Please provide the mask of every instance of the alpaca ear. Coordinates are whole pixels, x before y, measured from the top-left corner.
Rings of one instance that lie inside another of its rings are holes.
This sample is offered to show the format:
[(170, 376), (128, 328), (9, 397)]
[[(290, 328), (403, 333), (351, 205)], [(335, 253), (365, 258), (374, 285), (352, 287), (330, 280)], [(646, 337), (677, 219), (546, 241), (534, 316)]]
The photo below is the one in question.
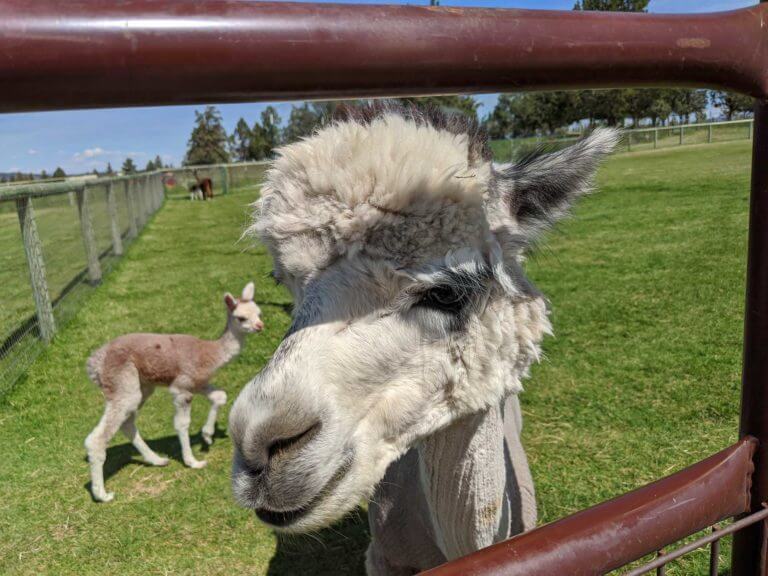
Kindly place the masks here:
[(234, 311), (234, 310), (237, 306), (237, 302), (235, 298), (229, 293), (224, 294), (224, 302), (230, 312)]
[(590, 136), (567, 148), (550, 154), (534, 153), (513, 164), (503, 165), (497, 173), (501, 196), (512, 217), (516, 219), (521, 232), (527, 237), (534, 238), (541, 232), (569, 213), (570, 208), (577, 199), (591, 191), (593, 178), (601, 160), (613, 150), (621, 136), (620, 131), (612, 129), (597, 129)]
[(253, 282), (249, 282), (244, 288), (241, 295), (241, 301), (252, 301), (254, 297), (255, 291), (255, 287)]

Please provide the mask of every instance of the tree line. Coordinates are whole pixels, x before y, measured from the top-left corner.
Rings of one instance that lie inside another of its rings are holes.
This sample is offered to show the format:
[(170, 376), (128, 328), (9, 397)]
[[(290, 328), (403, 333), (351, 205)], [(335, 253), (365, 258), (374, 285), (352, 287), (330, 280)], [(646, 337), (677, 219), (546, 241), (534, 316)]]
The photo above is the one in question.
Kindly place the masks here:
[[(584, 90), (501, 95), (495, 107), (482, 122), (491, 138), (497, 139), (536, 135), (558, 135), (578, 124), (580, 130), (597, 125), (626, 126), (663, 126), (704, 120), (710, 106), (720, 111), (722, 117), (728, 120), (750, 116), (754, 101), (746, 96), (720, 91), (654, 88), (647, 89)], [(203, 112), (196, 112), (195, 126), (188, 142), (185, 164), (194, 165), (268, 159), (277, 145), (293, 142), (309, 134), (333, 113), (339, 102), (316, 102), (293, 106), (285, 125), (274, 107), (268, 106), (253, 125), (240, 117), (232, 135), (227, 134), (217, 109), (209, 106)], [(445, 97), (407, 98), (398, 100), (420, 106), (434, 106), (465, 114), (477, 120), (479, 103), (470, 96), (443, 96)], [(650, 0), (577, 0), (573, 10), (588, 10), (646, 12)]]
[[(208, 106), (202, 111), (196, 111), (195, 123), (188, 141), (184, 164), (191, 166), (232, 162), (257, 161), (271, 158), (274, 149), (280, 145), (293, 142), (310, 135), (320, 125), (332, 117), (337, 107), (346, 104), (358, 104), (363, 101), (307, 102), (301, 105), (294, 105), (284, 126), (281, 118), (274, 106), (268, 106), (262, 111), (258, 120), (251, 124), (242, 117), (238, 120), (232, 134), (227, 134), (220, 112), (213, 106)], [(402, 98), (397, 100), (422, 106), (437, 106), (477, 117), (479, 103), (469, 96), (444, 96), (446, 97)]]
[[(60, 167), (57, 167), (50, 175), (46, 170), (42, 170), (39, 174), (17, 171), (13, 173), (5, 174), (0, 174), (0, 183), (21, 182), (25, 182), (35, 180), (58, 179), (67, 177), (67, 173)], [(172, 165), (163, 163), (161, 158), (158, 154), (154, 159), (150, 159), (145, 166), (143, 172), (150, 172), (168, 168), (172, 168)], [(121, 167), (121, 174), (136, 174), (142, 172), (131, 157), (126, 158)], [(103, 172), (93, 168), (91, 174), (98, 176), (111, 176), (116, 174), (110, 162), (106, 166)]]
[(720, 111), (723, 118), (728, 120), (751, 115), (754, 101), (749, 97), (726, 92), (684, 89), (617, 89), (613, 90), (590, 90), (501, 95), (495, 108), (484, 122), (490, 137), (495, 139), (537, 135), (552, 135), (567, 131), (575, 123), (589, 128), (596, 125), (605, 125), (635, 128), (646, 126), (653, 127), (704, 121), (709, 104)]

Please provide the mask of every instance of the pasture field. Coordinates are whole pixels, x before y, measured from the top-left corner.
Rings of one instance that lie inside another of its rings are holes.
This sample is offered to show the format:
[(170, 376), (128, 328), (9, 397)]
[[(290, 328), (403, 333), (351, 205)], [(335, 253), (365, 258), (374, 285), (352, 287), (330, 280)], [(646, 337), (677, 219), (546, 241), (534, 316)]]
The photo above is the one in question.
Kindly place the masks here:
[[(750, 151), (747, 141), (616, 155), (599, 172), (600, 193), (584, 200), (574, 218), (551, 233), (527, 263), (530, 274), (551, 301), (555, 336), (545, 342), (546, 359), (534, 369), (522, 398), (525, 421), (524, 439), (537, 485), (541, 522), (549, 521), (673, 472), (735, 441), (737, 432)], [(108, 489), (117, 492), (113, 504), (94, 505), (87, 490), (88, 474), (82, 442), (102, 413), (100, 394), (86, 377), (83, 364), (90, 351), (112, 337), (131, 331), (185, 332), (215, 338), (223, 328), (222, 292), (239, 290), (254, 278), (267, 332), (250, 338), (242, 355), (218, 374), (215, 382), (229, 393), (230, 401), (273, 352), (289, 322), (290, 297), (267, 278), (271, 262), (262, 247), (237, 242), (246, 220), (245, 207), (259, 192), (247, 187), (209, 203), (169, 200), (68, 325), (0, 404), (0, 423), (5, 445), (0, 471), (0, 574), (361, 574), (368, 535), (364, 510), (334, 527), (309, 536), (280, 539), (232, 501), (229, 486), (231, 445), (225, 430), (226, 409), (221, 413), (216, 441), (207, 454), (203, 454), (198, 433), (193, 438), (195, 452), (210, 462), (205, 470), (184, 469), (172, 424), (172, 405), (166, 392), (158, 391), (139, 414), (139, 428), (152, 448), (173, 458), (168, 468), (144, 467), (130, 444), (119, 434), (110, 447), (106, 468)], [(668, 574), (706, 574), (706, 554), (698, 553), (684, 563), (668, 569)], [(197, 398), (193, 404), (193, 431), (200, 430), (208, 403)]]

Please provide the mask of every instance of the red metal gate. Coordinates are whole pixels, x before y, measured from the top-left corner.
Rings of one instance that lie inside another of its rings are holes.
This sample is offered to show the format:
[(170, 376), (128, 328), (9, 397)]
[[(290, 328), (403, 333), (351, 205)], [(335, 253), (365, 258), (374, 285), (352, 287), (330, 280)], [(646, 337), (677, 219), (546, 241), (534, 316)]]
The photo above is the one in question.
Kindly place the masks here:
[[(721, 14), (686, 16), (388, 6), (353, 6), (247, 2), (243, 0), (129, 0), (114, 2), (107, 0), (0, 0), (0, 112), (52, 109), (263, 100), (384, 96), (542, 89), (673, 85), (731, 89), (756, 97), (740, 434), (741, 442), (681, 472), (633, 492), (433, 570), (430, 574), (599, 574), (646, 555), (728, 517), (739, 516), (742, 520), (682, 549), (715, 544), (724, 534), (735, 531), (732, 576), (767, 576), (765, 519), (768, 515), (768, 413), (768, 4)], [(656, 568), (678, 553), (669, 553), (632, 575)]]

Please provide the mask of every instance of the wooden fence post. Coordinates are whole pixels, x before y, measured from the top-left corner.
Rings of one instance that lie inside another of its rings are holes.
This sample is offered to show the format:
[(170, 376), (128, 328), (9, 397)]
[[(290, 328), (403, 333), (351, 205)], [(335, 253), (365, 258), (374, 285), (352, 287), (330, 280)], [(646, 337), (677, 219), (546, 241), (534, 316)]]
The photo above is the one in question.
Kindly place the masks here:
[(157, 177), (154, 173), (153, 175), (149, 177), (149, 188), (152, 192), (152, 205), (154, 208), (154, 212), (157, 212), (160, 208), (160, 196), (157, 192)]
[(632, 148), (631, 146), (632, 144), (631, 139), (632, 141), (632, 134), (631, 132), (627, 132), (627, 151), (630, 152), (631, 152)]
[(134, 176), (133, 181), (135, 193), (138, 202), (140, 219), (139, 226), (141, 232), (148, 218), (148, 209), (146, 201), (146, 197), (142, 178), (138, 176)]
[(680, 124), (680, 127), (679, 144), (681, 147), (684, 143), (684, 125), (682, 124)]
[(55, 334), (55, 322), (50, 298), (47, 285), (44, 260), (42, 248), (35, 221), (31, 198), (25, 197), (16, 200), (17, 212), (21, 229), (21, 233), (30, 276), (30, 282), (34, 299), (41, 338), (46, 342), (50, 342)]
[(76, 190), (77, 201), (83, 239), (87, 258), (88, 272), (89, 279), (91, 284), (98, 284), (101, 280), (102, 274), (99, 259), (98, 249), (96, 243), (90, 214), (87, 189), (84, 186)]
[(111, 226), (112, 241), (114, 254), (118, 256), (123, 255), (123, 248), (122, 237), (119, 223), (117, 205), (115, 195), (113, 182), (109, 182), (107, 186), (107, 200), (108, 210)]
[(160, 177), (156, 174), (151, 176), (153, 184), (152, 188), (155, 201), (156, 210), (160, 210), (159, 209), (162, 203), (161, 187), (162, 183)]
[(708, 127), (708, 143), (712, 143), (713, 141), (713, 125), (710, 123)]
[(658, 128), (655, 127), (653, 133), (653, 148), (656, 149), (658, 148)]
[(132, 188), (130, 180), (124, 180), (124, 190), (127, 201), (129, 221), (129, 234), (132, 239), (136, 238), (138, 234), (137, 219), (137, 212), (134, 198), (132, 192)]
[(220, 168), (222, 184), (222, 191), (225, 195), (229, 193), (229, 172), (227, 166), (223, 165)]
[(163, 204), (164, 192), (164, 187), (162, 177), (159, 173), (153, 176), (155, 184), (154, 185), (157, 209), (159, 210)]

